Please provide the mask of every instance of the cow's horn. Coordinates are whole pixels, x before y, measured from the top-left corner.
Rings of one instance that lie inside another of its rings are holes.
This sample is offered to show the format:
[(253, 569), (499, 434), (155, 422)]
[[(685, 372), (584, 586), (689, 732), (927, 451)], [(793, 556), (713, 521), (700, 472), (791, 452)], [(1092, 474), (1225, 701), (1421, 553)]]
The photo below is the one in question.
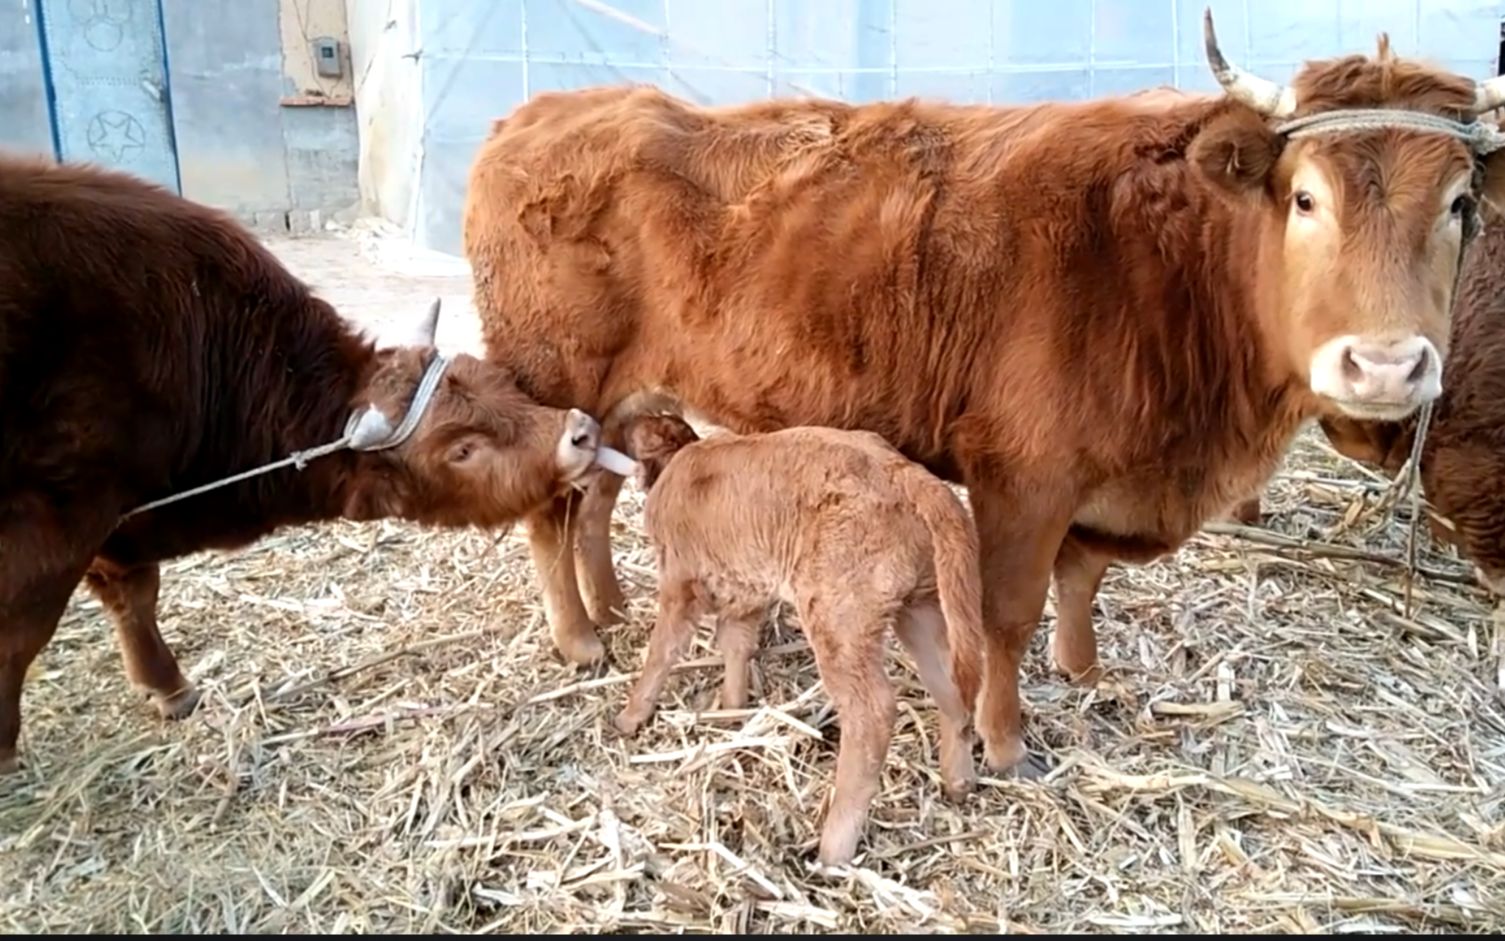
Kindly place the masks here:
[(422, 322), (418, 336), (421, 345), (434, 345), (436, 340), (437, 328), (441, 305), (441, 298), (436, 297), (428, 309)]
[(1229, 95), (1241, 101), (1265, 115), (1278, 118), (1288, 117), (1294, 114), (1297, 102), (1294, 89), (1251, 74), (1228, 62), (1219, 49), (1213, 24), (1210, 6), (1204, 9), (1204, 35), (1206, 55), (1213, 74)]
[(1501, 76), (1476, 84), (1476, 98), (1473, 110), (1474, 115), (1482, 114), (1505, 105), (1505, 76)]

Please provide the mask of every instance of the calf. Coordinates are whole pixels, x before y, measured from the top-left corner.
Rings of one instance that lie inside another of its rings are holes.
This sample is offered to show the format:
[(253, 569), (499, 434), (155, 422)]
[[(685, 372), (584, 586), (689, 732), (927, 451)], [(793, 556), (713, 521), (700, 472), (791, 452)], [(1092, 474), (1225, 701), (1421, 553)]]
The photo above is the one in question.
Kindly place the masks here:
[[(0, 157), (0, 499), (0, 773), (16, 769), (21, 690), (29, 665), (48, 642), (75, 587), (84, 580), (114, 621), (128, 677), (151, 694), (164, 717), (191, 713), (199, 697), (156, 628), (160, 562), (189, 552), (242, 546), (280, 526), (342, 517), (356, 520), (395, 517), (443, 526), (505, 525), (587, 476), (597, 456), (598, 423), (581, 411), (542, 407), (519, 391), (505, 372), (470, 356), (442, 360), (433, 345), (438, 302), (409, 345), (384, 344), (360, 335), (231, 219), (130, 176), (98, 169)], [(294, 464), (165, 503), (158, 502), (333, 441), (328, 454), (299, 454)]]
[(889, 745), (897, 707), (883, 666), (885, 629), (892, 624), (940, 709), (940, 761), (945, 790), (954, 800), (966, 794), (974, 780), (969, 725), (978, 689), (983, 652), (976, 536), (964, 507), (943, 483), (906, 459), (876, 434), (802, 426), (762, 435), (719, 434), (701, 441), (683, 418), (652, 414), (636, 416), (625, 425), (626, 448), (641, 464), (641, 483), (648, 491), (644, 525), (658, 553), (659, 611), (642, 674), (614, 723), (619, 732), (632, 736), (651, 714), (670, 670), (690, 638), (698, 616), (715, 613), (725, 661), (722, 707), (741, 708), (746, 700), (746, 672), (765, 610), (777, 599), (794, 605), (842, 724), (835, 785), (820, 844), (821, 862), (844, 865), (855, 852)]

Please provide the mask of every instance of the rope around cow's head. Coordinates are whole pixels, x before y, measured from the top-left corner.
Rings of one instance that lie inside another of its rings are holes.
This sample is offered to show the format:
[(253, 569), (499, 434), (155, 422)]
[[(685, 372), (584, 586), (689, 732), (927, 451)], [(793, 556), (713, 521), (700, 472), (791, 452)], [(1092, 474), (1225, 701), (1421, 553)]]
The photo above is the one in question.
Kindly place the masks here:
[(341, 438), (323, 445), (294, 452), (283, 459), (139, 506), (122, 515), (120, 522), (138, 514), (288, 466), (303, 470), (310, 461), (343, 450), (368, 451), (385, 450), (399, 446), (409, 438), (418, 426), (431, 403), (450, 361), (448, 357), (436, 351), (420, 380), (407, 411), (399, 425), (394, 429), (386, 415), (374, 404), (351, 414)]

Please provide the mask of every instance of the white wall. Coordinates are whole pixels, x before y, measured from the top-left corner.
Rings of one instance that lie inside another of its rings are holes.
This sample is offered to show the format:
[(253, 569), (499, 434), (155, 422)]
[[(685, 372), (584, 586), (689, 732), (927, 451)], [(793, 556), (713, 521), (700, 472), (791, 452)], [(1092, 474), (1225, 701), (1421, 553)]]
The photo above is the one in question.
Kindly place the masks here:
[(346, 0), (360, 144), (358, 180), (363, 212), (389, 220), (407, 229), (413, 217), (422, 158), (423, 130), (421, 44), (417, 21), (422, 0)]

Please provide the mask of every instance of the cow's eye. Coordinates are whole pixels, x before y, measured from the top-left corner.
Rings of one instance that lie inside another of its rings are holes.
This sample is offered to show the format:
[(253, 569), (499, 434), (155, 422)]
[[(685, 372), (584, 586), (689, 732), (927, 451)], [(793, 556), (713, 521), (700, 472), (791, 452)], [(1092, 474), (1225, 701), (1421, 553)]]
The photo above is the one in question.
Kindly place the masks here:
[(1310, 214), (1316, 207), (1315, 200), (1309, 192), (1303, 190), (1297, 191), (1294, 195), (1294, 202), (1298, 210), (1304, 214)]
[(1469, 208), (1471, 201), (1469, 196), (1465, 194), (1455, 198), (1450, 207), (1450, 211), (1453, 216), (1462, 216)]

